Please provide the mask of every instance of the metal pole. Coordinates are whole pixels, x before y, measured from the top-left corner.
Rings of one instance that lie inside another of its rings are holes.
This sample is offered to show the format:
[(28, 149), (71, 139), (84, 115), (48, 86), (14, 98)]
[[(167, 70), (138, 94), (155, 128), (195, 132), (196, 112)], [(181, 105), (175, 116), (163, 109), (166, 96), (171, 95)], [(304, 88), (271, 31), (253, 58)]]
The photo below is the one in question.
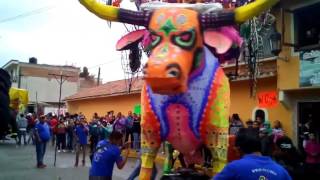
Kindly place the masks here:
[[(58, 121), (60, 121), (60, 113), (61, 101), (62, 87), (62, 83), (63, 83), (62, 79), (63, 75), (62, 77), (62, 71), (60, 74), (59, 90), (59, 95), (58, 110)], [(55, 146), (55, 153), (54, 162), (54, 166), (56, 166), (56, 159), (57, 147), (57, 143)]]
[[(63, 76), (62, 71), (60, 71), (60, 75), (56, 74), (48, 74), (51, 75), (55, 76), (55, 78), (59, 84), (59, 95), (58, 110), (58, 120), (60, 119), (60, 115), (61, 103), (62, 87), (63, 83), (64, 83), (63, 79), (64, 77), (66, 78), (71, 77), (73, 76), (64, 75)], [(54, 162), (54, 166), (56, 166), (56, 157), (57, 149), (57, 145), (56, 143), (55, 149)], [(57, 78), (57, 76), (60, 76), (60, 82)]]
[(100, 82), (100, 68), (99, 66), (98, 73), (97, 86), (99, 86)]
[(61, 74), (60, 78), (59, 87), (60, 85), (59, 89), (60, 87), (59, 91), (59, 95), (58, 110), (58, 120), (60, 120), (60, 115), (61, 101), (62, 87), (62, 82), (63, 84), (62, 77), (63, 77)]

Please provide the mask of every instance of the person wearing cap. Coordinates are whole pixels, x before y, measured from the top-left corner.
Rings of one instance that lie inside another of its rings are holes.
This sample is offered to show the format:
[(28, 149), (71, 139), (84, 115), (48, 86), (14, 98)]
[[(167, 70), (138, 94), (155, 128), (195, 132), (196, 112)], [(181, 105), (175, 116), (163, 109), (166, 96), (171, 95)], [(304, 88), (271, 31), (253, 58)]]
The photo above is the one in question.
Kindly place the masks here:
[(37, 168), (45, 168), (46, 166), (43, 162), (44, 157), (46, 150), (46, 145), (50, 138), (50, 130), (45, 118), (46, 118), (43, 114), (42, 116), (40, 116), (39, 121), (36, 125), (35, 128), (35, 136), (36, 148), (37, 164)]
[(304, 174), (305, 174), (303, 161), (304, 161), (302, 156), (298, 151), (290, 138), (286, 136), (282, 136), (277, 139), (275, 144), (273, 153), (272, 155), (274, 160), (285, 168), (293, 179), (303, 179)]

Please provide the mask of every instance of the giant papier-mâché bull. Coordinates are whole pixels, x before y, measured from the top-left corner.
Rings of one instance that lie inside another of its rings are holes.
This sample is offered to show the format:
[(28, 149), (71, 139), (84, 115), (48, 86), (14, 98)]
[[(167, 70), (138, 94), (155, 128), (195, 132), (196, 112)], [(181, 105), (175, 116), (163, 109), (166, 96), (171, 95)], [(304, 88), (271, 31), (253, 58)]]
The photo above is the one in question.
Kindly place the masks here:
[[(280, 0), (258, 0), (230, 11), (219, 9), (204, 12), (192, 7), (192, 5), (181, 5), (175, 4), (137, 11), (128, 10), (102, 4), (93, 0), (79, 0), (87, 9), (103, 19), (147, 27), (147, 29), (134, 32), (125, 40), (120, 40), (117, 45), (118, 50), (127, 49), (137, 41), (146, 40), (145, 36), (149, 33), (151, 52), (149, 58), (144, 68), (144, 77), (145, 83), (142, 89), (141, 97), (142, 111), (141, 155), (142, 165), (140, 173), (140, 179), (150, 179), (153, 165), (158, 149), (163, 141), (168, 141), (176, 149), (183, 154), (187, 164), (201, 163), (201, 149), (204, 145), (211, 151), (214, 160), (212, 164), (215, 172), (220, 171), (228, 161), (228, 153), (230, 155), (228, 131), (228, 120), (230, 100), (229, 84), (228, 80), (219, 64), (219, 57), (235, 46), (241, 47), (241, 39), (238, 34), (231, 26), (241, 23), (276, 4)], [(209, 4), (203, 4), (204, 8)]]

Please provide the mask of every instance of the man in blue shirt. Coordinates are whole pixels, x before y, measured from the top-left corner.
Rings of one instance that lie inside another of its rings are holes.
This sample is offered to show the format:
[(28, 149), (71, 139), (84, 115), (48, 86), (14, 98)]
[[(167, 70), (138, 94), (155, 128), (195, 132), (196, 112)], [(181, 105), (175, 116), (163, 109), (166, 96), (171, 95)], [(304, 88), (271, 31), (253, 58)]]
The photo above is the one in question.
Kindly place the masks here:
[[(123, 168), (127, 160), (128, 156), (129, 150), (127, 149), (126, 154), (126, 155), (123, 159), (121, 156), (121, 150), (119, 147), (122, 143), (122, 136), (121, 132), (113, 131), (109, 137), (109, 141), (107, 140), (103, 140), (98, 143), (97, 147), (92, 160), (92, 166), (89, 173), (90, 174), (89, 179), (90, 180), (110, 180), (112, 179), (112, 175), (114, 164), (116, 163), (118, 168), (121, 169)], [(126, 144), (126, 149), (127, 147), (128, 148), (128, 144)]]
[(36, 125), (35, 128), (35, 133), (36, 147), (37, 163), (37, 167), (40, 168), (44, 168), (47, 166), (43, 163), (43, 159), (46, 151), (46, 143), (49, 141), (50, 137), (50, 130), (48, 125), (45, 121), (45, 116), (41, 115), (43, 116), (40, 116), (39, 121)]
[(270, 157), (261, 155), (261, 143), (259, 138), (256, 133), (252, 133), (246, 129), (241, 129), (238, 133), (236, 139), (236, 145), (244, 156), (240, 160), (236, 160), (226, 165), (224, 169), (214, 177), (214, 180), (291, 180), (291, 178), (286, 170), (281, 166), (272, 160)]
[(76, 154), (75, 167), (79, 166), (78, 165), (80, 151), (82, 150), (82, 166), (85, 166), (86, 148), (86, 147), (88, 143), (87, 139), (88, 135), (89, 128), (88, 128), (84, 119), (81, 119), (81, 122), (77, 121), (76, 120), (75, 132), (77, 141), (76, 142)]

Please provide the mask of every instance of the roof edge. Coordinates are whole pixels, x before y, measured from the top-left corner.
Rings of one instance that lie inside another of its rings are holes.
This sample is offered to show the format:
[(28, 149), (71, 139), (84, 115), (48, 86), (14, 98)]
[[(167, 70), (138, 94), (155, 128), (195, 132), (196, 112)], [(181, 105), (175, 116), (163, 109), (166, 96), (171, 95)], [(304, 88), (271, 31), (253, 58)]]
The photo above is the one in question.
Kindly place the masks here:
[(141, 89), (137, 89), (139, 90), (134, 90), (127, 94), (124, 91), (110, 94), (96, 95), (83, 97), (77, 98), (68, 98), (68, 97), (62, 100), (65, 101), (75, 101), (84, 100), (91, 99), (102, 98), (111, 97), (125, 95), (137, 94), (141, 92)]
[(19, 64), (19, 62), (20, 61), (16, 60), (13, 59), (9, 61), (0, 68), (5, 69), (9, 67), (10, 65), (15, 64)]

